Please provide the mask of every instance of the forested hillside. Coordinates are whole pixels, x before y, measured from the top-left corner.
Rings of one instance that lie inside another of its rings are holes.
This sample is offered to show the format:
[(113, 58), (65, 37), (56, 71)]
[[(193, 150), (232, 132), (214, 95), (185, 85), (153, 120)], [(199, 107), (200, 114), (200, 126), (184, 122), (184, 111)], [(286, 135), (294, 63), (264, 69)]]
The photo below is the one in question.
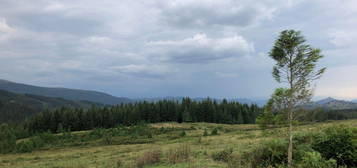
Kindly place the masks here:
[(0, 80), (0, 89), (16, 93), (37, 95), (49, 97), (58, 97), (70, 100), (79, 101), (83, 100), (87, 101), (96, 102), (103, 104), (108, 104), (113, 105), (122, 103), (126, 103), (130, 102), (130, 99), (122, 97), (116, 97), (105, 93), (94, 91), (74, 89), (60, 88), (54, 88), (34, 86), (30, 85), (17, 83), (4, 80)]
[(54, 98), (42, 96), (27, 94), (17, 94), (9, 92), (4, 90), (0, 90), (0, 123), (7, 122), (7, 123), (18, 122), (23, 121), (27, 117), (29, 117), (45, 109), (54, 109), (62, 107), (82, 108), (87, 109), (94, 105), (100, 105), (100, 104), (87, 101), (75, 101), (67, 100), (60, 98)]
[(32, 132), (41, 132), (49, 130), (52, 132), (56, 132), (61, 129), (76, 131), (83, 130), (87, 130), (95, 128), (110, 128), (119, 125), (134, 125), (143, 122), (151, 123), (175, 121), (179, 123), (186, 122), (200, 122), (219, 123), (242, 124), (255, 123), (256, 118), (262, 110), (256, 105), (241, 104), (237, 102), (229, 102), (224, 100), (220, 103), (210, 99), (206, 99), (199, 102), (193, 101), (189, 98), (184, 98), (181, 102), (164, 100), (156, 102), (140, 102), (133, 104), (125, 104), (109, 107), (95, 107), (88, 110), (68, 108), (63, 108), (53, 111), (47, 111), (39, 114), (32, 118), (26, 123), (26, 127)]

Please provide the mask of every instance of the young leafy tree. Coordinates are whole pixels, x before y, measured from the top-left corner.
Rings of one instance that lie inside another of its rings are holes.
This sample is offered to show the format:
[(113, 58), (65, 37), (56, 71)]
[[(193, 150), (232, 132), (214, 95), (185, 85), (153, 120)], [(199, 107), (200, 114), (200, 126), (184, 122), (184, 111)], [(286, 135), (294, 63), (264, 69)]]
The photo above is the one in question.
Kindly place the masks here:
[(311, 82), (321, 77), (326, 68), (316, 70), (316, 62), (323, 57), (320, 50), (313, 48), (309, 45), (305, 44), (306, 41), (299, 31), (291, 30), (286, 30), (281, 32), (272, 49), (269, 54), (270, 57), (275, 60), (276, 64), (273, 68), (273, 76), (278, 83), (284, 84), (284, 88), (281, 92), (281, 99), (285, 103), (277, 102), (273, 102), (282, 107), (282, 111), (286, 111), (289, 124), (289, 136), (288, 159), (288, 166), (292, 168), (293, 132), (293, 123), (297, 109), (297, 106), (307, 103), (312, 98), (312, 89)]

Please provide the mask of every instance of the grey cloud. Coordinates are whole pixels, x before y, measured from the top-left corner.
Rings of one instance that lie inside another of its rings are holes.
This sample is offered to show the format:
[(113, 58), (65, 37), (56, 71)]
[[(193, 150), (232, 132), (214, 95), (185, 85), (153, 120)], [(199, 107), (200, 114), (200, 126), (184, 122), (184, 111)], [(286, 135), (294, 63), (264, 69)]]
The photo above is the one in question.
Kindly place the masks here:
[(249, 42), (241, 36), (236, 35), (232, 37), (214, 38), (207, 37), (207, 34), (197, 34), (192, 37), (181, 40), (171, 41), (156, 41), (148, 43), (149, 47), (153, 48), (152, 55), (158, 57), (162, 61), (167, 61), (177, 63), (206, 63), (211, 61), (224, 59), (232, 57), (237, 57), (253, 52), (254, 50), (253, 44)]
[[(284, 29), (299, 29), (307, 38), (309, 44), (322, 49), (325, 59), (320, 63), (333, 71), (337, 68), (351, 67), (343, 71), (337, 71), (332, 75), (325, 75), (337, 81), (348, 80), (346, 72), (355, 69), (357, 51), (354, 46), (357, 9), (355, 0), (333, 0), (328, 3), (323, 0), (310, 1), (304, 0), (263, 0), (259, 1), (241, 0), (159, 0), (152, 1), (142, 0), (108, 0), (104, 1), (70, 0), (33, 0), (29, 1), (1, 0), (0, 21), (0, 74), (1, 78), (22, 82), (43, 85), (73, 87), (106, 91), (116, 95), (145, 97), (146, 96), (211, 96), (234, 97), (268, 97), (275, 85), (270, 73), (273, 62), (267, 54), (279, 32)], [(343, 85), (326, 80), (321, 80), (321, 87), (330, 89), (351, 87), (347, 91), (354, 91), (353, 85)]]
[(160, 6), (163, 14), (163, 19), (170, 25), (176, 28), (178, 27), (185, 28), (202, 28), (218, 26), (232, 26), (240, 28), (250, 26), (255, 24), (263, 20), (272, 18), (272, 17), (277, 10), (283, 7), (291, 5), (291, 1), (276, 1), (273, 6), (269, 1), (257, 1), (253, 3), (251, 1), (241, 0), (222, 0), (218, 1), (208, 0), (199, 1), (191, 0), (183, 0), (179, 1), (167, 1)]
[(173, 76), (176, 70), (173, 69), (165, 65), (160, 65), (140, 64), (137, 65), (133, 64), (128, 64), (130, 65), (108, 67), (110, 68), (108, 69), (114, 70), (114, 71), (119, 73), (120, 74), (124, 74), (137, 77), (142, 77), (147, 78), (145, 77), (154, 78), (163, 78), (169, 76), (167, 75)]

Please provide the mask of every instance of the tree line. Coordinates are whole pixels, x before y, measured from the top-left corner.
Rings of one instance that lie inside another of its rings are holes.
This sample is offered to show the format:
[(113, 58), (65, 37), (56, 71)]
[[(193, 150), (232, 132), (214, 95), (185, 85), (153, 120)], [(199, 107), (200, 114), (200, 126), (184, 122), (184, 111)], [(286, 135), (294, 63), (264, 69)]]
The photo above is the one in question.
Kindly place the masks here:
[(215, 123), (238, 124), (246, 124), (255, 123), (256, 118), (262, 110), (261, 108), (254, 104), (250, 105), (231, 101), (224, 100), (220, 102), (208, 98), (202, 101), (194, 101), (189, 98), (183, 98), (182, 101), (177, 101), (163, 100), (155, 102), (149, 102), (145, 101), (141, 102), (102, 107), (93, 107), (87, 110), (76, 108), (63, 108), (51, 111), (47, 110), (32, 117), (25, 122), (25, 128), (32, 133), (45, 131), (58, 132), (61, 130), (69, 130), (74, 131), (87, 130), (95, 128), (109, 128), (121, 125), (129, 126), (137, 124), (141, 122), (151, 123), (164, 122), (206, 122)]

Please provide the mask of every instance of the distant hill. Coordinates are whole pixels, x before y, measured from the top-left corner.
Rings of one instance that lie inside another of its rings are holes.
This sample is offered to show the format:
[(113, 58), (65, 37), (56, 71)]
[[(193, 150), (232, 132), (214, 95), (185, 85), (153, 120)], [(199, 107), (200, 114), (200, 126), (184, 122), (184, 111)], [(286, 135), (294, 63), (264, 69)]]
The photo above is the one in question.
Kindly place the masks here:
[(357, 103), (351, 101), (339, 100), (329, 97), (330, 98), (323, 99), (312, 103), (306, 106), (306, 107), (310, 109), (313, 108), (320, 108), (332, 110), (336, 110), (351, 109), (357, 109)]
[(0, 79), (0, 89), (5, 90), (16, 93), (37, 95), (49, 97), (56, 97), (77, 101), (83, 100), (88, 101), (95, 102), (103, 104), (113, 105), (117, 104), (126, 103), (130, 102), (130, 99), (122, 97), (116, 97), (105, 93), (94, 91), (74, 89), (62, 88), (57, 88), (43, 87), (35, 86), (24, 84), (22, 84)]
[(89, 108), (93, 105), (102, 105), (100, 104), (87, 101), (76, 101), (68, 100), (61, 98), (54, 98), (36, 95), (26, 94), (18, 94), (10, 92), (4, 90), (0, 90), (0, 123), (7, 122), (15, 122), (24, 120), (27, 117), (35, 114), (45, 109), (54, 109), (63, 107), (84, 108)]

